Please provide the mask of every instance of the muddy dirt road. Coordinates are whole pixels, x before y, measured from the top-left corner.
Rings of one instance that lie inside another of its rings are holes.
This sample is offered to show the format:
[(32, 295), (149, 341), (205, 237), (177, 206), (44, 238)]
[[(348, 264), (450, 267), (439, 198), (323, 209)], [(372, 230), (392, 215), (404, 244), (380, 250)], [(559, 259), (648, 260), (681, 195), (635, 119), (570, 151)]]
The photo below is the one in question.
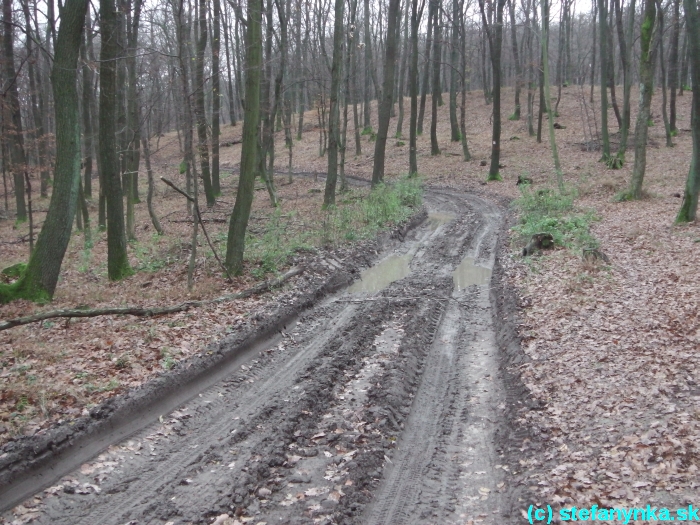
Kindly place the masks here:
[(451, 191), (431, 190), (425, 197), (429, 217), (350, 288), (328, 297), (307, 311), (278, 338), (263, 343), (257, 353), (226, 377), (126, 441), (114, 445), (43, 493), (34, 523), (72, 525), (222, 523), (366, 523), (370, 524), (449, 523), (511, 523), (517, 520), (501, 495), (508, 469), (499, 446), (507, 398), (499, 368), (490, 292), (491, 270), (504, 209), (481, 198)]

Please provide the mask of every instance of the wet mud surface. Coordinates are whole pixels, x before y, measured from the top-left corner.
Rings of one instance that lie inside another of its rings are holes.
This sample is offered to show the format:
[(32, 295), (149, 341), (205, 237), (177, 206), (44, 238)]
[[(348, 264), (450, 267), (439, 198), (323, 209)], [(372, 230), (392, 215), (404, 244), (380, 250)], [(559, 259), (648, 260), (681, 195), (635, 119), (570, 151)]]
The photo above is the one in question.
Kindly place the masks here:
[[(376, 524), (441, 523), (514, 523), (521, 520), (516, 503), (519, 493), (509, 482), (517, 438), (508, 422), (520, 402), (515, 378), (509, 377), (504, 368), (518, 360), (506, 310), (514, 304), (496, 285), (498, 241), (505, 219), (505, 207), (477, 196), (433, 189), (426, 194), (427, 218), (388, 241), (381, 259), (349, 288), (325, 296), (295, 319), (278, 326), (279, 332), (260, 339), (196, 396), (127, 439), (114, 444), (36, 496), (23, 507), (36, 524), (92, 524), (279, 523), (361, 523)], [(333, 267), (356, 266), (358, 261), (334, 261)]]

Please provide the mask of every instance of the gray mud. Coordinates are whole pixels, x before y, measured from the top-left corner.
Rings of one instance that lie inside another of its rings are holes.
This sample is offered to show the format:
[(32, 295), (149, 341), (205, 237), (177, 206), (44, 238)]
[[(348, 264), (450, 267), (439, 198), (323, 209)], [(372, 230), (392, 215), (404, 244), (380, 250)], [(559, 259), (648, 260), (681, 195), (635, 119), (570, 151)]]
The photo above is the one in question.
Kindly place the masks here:
[[(22, 510), (40, 524), (205, 524), (227, 515), (244, 523), (464, 523), (471, 519), (488, 524), (519, 523), (519, 500), (525, 495), (510, 478), (523, 436), (511, 423), (525, 402), (518, 378), (507, 370), (521, 358), (515, 331), (515, 303), (499, 281), (499, 236), (505, 224), (505, 207), (472, 195), (434, 189), (425, 195), (428, 212), (386, 241), (382, 260), (406, 260), (408, 272), (367, 289), (330, 292), (348, 283), (358, 264), (366, 267), (375, 257), (372, 253), (326, 262), (335, 269), (323, 290), (316, 287), (241, 336), (219, 345), (220, 356), (207, 364), (219, 371), (208, 376), (208, 385), (193, 380), (178, 383), (178, 388), (204, 388), (174, 410), (147, 402), (144, 409), (155, 422), (124, 440), (105, 448), (104, 441), (89, 461), (65, 444), (64, 461), (73, 461), (76, 469), (24, 504)], [(25, 476), (23, 490), (44, 488), (48, 477)], [(90, 446), (89, 432), (82, 433), (80, 441)]]

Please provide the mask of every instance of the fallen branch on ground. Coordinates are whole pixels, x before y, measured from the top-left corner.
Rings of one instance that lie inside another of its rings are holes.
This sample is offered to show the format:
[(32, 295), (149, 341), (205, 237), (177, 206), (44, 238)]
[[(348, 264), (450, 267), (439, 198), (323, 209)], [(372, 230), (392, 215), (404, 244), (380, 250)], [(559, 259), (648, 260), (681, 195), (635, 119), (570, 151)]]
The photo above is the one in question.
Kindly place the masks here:
[(19, 326), (54, 318), (91, 317), (106, 315), (131, 315), (139, 317), (149, 317), (185, 311), (197, 307), (250, 297), (281, 285), (292, 277), (300, 274), (304, 271), (303, 267), (294, 267), (276, 279), (269, 280), (237, 293), (208, 300), (196, 301), (189, 301), (173, 306), (148, 308), (130, 307), (103, 308), (93, 309), (70, 309), (56, 310), (0, 322), (0, 331)]

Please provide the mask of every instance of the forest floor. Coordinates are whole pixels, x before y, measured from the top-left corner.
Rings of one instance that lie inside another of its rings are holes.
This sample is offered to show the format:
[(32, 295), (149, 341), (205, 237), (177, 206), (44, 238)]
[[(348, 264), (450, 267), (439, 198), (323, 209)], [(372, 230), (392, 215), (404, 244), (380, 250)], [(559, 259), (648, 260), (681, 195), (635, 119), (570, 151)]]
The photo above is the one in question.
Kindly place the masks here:
[[(517, 441), (516, 461), (505, 449), (499, 477), (491, 467), (483, 486), (462, 480), (482, 474), (466, 458), (458, 470), (444, 469), (444, 457), (432, 467), (450, 471), (443, 484), (412, 503), (392, 501), (391, 490), (416, 491), (393, 472), (419, 473), (430, 465), (408, 464), (381, 471), (402, 455), (391, 452), (393, 440), (409, 443), (420, 413), (430, 414), (430, 405), (406, 404), (426, 382), (438, 384), (442, 378), (424, 379), (390, 400), (373, 401), (378, 417), (407, 430), (398, 436), (342, 427), (342, 414), (360, 407), (338, 401), (344, 394), (333, 391), (310, 407), (296, 407), (317, 417), (301, 428), (301, 448), (334, 443), (318, 433), (340, 430), (374, 438), (328, 450), (340, 471), (358, 450), (388, 451), (369, 465), (353, 465), (366, 479), (343, 478), (373, 492), (380, 477), (383, 506), (366, 502), (346, 488), (306, 489), (288, 505), (280, 487), (279, 473), (264, 473), (240, 486), (254, 485), (264, 515), (276, 503), (272, 517), (294, 516), (292, 504), (309, 497), (303, 516), (315, 521), (344, 515), (376, 522), (404, 522), (406, 516), (419, 523), (515, 523), (523, 519), (507, 511), (528, 511), (528, 504), (587, 507), (697, 506), (700, 429), (698, 350), (700, 346), (700, 286), (695, 275), (700, 262), (700, 226), (673, 226), (690, 161), (690, 93), (679, 99), (680, 133), (666, 149), (658, 97), (655, 101), (645, 180), (646, 199), (638, 202), (615, 202), (629, 181), (634, 152), (623, 169), (612, 172), (599, 162), (600, 151), (587, 151), (579, 87), (563, 89), (556, 134), (568, 189), (576, 189), (575, 212), (595, 216), (590, 233), (610, 261), (609, 265), (582, 261), (581, 245), (571, 242), (540, 257), (520, 258), (524, 238), (511, 230), (497, 258), (500, 291), (517, 299), (517, 328), (523, 355), (504, 364), (488, 363), (503, 384), (486, 404), (498, 413), (498, 395), (509, 397), (507, 374), (515, 374), (524, 387), (519, 399), (526, 407), (497, 422), (510, 424), (511, 449)], [(156, 209), (167, 235), (155, 237), (143, 204), (137, 207), (138, 240), (130, 251), (136, 275), (120, 283), (107, 282), (105, 235), (96, 233), (94, 247), (87, 251), (79, 234), (72, 239), (53, 304), (44, 306), (18, 303), (0, 307), (3, 320), (57, 308), (174, 304), (237, 292), (296, 264), (306, 264), (307, 270), (281, 291), (159, 318), (103, 317), (29, 325), (0, 332), (0, 439), (7, 448), (60, 423), (86, 417), (105, 400), (179, 367), (179, 362), (210, 353), (208, 344), (254, 325), (281, 304), (290, 304), (333, 274), (335, 263), (345, 271), (367, 265), (382, 246), (365, 239), (359, 246), (348, 241), (317, 251), (331, 236), (319, 213), (324, 179), (297, 175), (289, 186), (279, 175), (280, 212), (271, 211), (264, 188), (256, 193), (251, 229), (261, 239), (299, 238), (297, 243), (251, 256), (245, 276), (227, 285), (205, 245), (200, 248), (194, 291), (187, 292), (186, 271), (191, 226), (182, 199), (159, 182)], [(425, 203), (440, 213), (440, 191), (462, 195), (464, 209), (452, 209), (453, 223), (436, 227), (448, 235), (472, 231), (466, 212), (496, 206), (499, 218), (510, 216), (502, 202), (521, 196), (515, 182), (521, 174), (533, 179), (535, 190), (555, 187), (549, 143), (528, 136), (525, 120), (503, 120), (501, 181), (485, 185), (490, 151), (490, 110), (479, 92), (468, 94), (468, 140), (474, 160), (464, 163), (459, 143), (450, 143), (447, 107), (441, 107), (437, 130), (443, 154), (430, 157), (428, 133), (418, 138), (418, 166), (429, 189)], [(9, 522), (59, 522), (61, 516), (81, 516), (91, 524), (87, 508), (96, 505), (101, 484), (143, 447), (149, 437), (109, 450), (128, 459), (103, 458), (63, 483), (62, 492), (87, 496), (85, 503), (53, 502), (49, 492), (22, 504), (4, 517)], [(240, 144), (221, 149), (223, 196), (205, 215), (210, 235), (221, 245), (226, 235), (225, 220), (233, 205)], [(432, 302), (396, 306), (394, 317), (352, 332), (349, 349), (374, 336), (385, 342), (393, 336), (401, 349), (412, 319)], [(255, 426), (283, 425), (284, 409), (268, 407), (265, 416), (241, 414), (244, 445), (230, 445), (252, 456), (230, 462), (249, 474), (260, 435)], [(293, 172), (325, 173), (327, 160), (318, 156), (318, 131), (307, 113), (308, 130), (293, 149)], [(0, 220), (0, 267), (26, 260), (28, 227)], [(462, 306), (434, 313), (441, 321), (421, 335), (455, 345), (470, 323)], [(155, 171), (183, 185), (176, 135), (162, 136), (153, 160)], [(318, 321), (300, 344), (298, 370), (333, 364), (335, 358), (318, 354)], [(408, 171), (407, 138), (388, 140), (386, 170), (390, 179)], [(371, 175), (373, 144), (363, 135), (361, 156), (348, 154), (346, 173), (366, 180)], [(357, 305), (358, 312), (326, 305), (318, 319), (344, 319), (353, 326), (373, 312), (371, 303)], [(337, 358), (363, 382), (376, 356), (345, 357), (342, 350)], [(172, 510), (163, 503), (136, 511), (139, 519), (167, 518)], [(325, 466), (304, 458), (308, 479), (320, 484)], [(427, 242), (434, 231), (423, 224), (411, 234), (413, 243)], [(257, 517), (255, 502), (246, 496), (240, 522)], [(482, 248), (463, 239), (452, 259)], [(287, 152), (278, 134), (278, 169), (286, 169)], [(238, 139), (241, 127), (223, 129), (222, 143)], [(454, 418), (450, 432), (462, 433), (470, 418)], [(409, 293), (410, 279), (380, 294)], [(179, 522), (196, 522), (204, 508), (196, 506)], [(240, 382), (231, 382), (220, 395), (240, 396)], [(392, 366), (387, 371), (422, 374), (424, 368)], [(196, 425), (199, 420), (183, 413), (174, 426)], [(215, 449), (206, 464), (230, 461)], [(332, 406), (326, 426), (316, 404)], [(460, 329), (440, 333), (444, 316)], [(226, 524), (224, 504), (211, 517)], [(281, 441), (293, 438), (298, 429), (282, 430)], [(489, 299), (469, 298), (481, 308), (489, 308)], [(491, 518), (481, 500), (502, 513)], [(445, 491), (457, 494), (459, 502), (444, 500)], [(353, 195), (359, 200), (367, 190), (358, 188)], [(465, 387), (489, 377), (471, 378)], [(355, 148), (349, 131), (349, 153)], [(429, 273), (427, 266), (412, 278)], [(78, 515), (66, 510), (75, 503)]]

